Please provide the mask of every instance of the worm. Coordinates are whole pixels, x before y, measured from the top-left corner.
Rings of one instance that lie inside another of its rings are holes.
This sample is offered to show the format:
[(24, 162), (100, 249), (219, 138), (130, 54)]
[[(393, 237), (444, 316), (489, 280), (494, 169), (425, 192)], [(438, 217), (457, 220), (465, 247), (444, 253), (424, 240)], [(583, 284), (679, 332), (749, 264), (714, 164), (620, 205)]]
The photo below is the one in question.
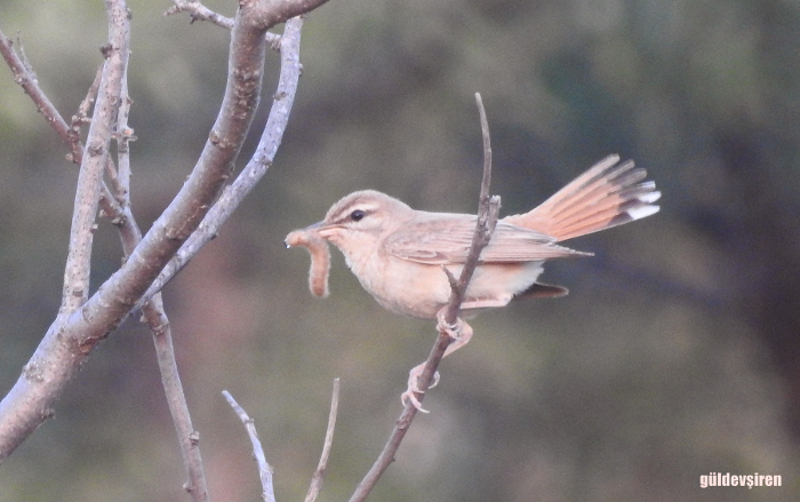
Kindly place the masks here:
[(314, 295), (320, 297), (327, 297), (329, 293), (328, 284), (328, 280), (330, 265), (330, 251), (326, 241), (314, 232), (303, 230), (295, 230), (286, 236), (285, 243), (287, 248), (300, 246), (306, 248), (309, 252), (311, 260), (309, 275), (309, 288)]

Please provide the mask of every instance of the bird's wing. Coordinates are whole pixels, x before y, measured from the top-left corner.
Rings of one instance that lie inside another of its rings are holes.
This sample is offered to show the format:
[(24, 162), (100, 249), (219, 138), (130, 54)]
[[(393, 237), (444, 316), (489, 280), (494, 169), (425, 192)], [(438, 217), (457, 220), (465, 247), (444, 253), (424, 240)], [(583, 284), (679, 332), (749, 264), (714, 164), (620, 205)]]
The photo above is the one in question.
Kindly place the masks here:
[[(427, 213), (427, 217), (399, 229), (388, 236), (383, 243), (384, 250), (389, 254), (407, 260), (421, 263), (439, 265), (465, 262), (470, 249), (476, 224), (476, 217), (469, 215), (434, 213)], [(588, 254), (557, 245), (555, 238), (541, 233), (499, 221), (489, 243), (481, 254), (480, 263), (500, 263), (538, 261), (555, 258)]]

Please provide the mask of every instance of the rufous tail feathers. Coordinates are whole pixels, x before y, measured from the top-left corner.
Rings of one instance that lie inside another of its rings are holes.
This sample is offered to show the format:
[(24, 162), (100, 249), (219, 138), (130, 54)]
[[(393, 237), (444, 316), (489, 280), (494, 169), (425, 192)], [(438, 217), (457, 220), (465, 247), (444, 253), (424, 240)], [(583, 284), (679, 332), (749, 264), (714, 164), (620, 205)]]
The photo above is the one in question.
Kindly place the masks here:
[(654, 204), (662, 194), (656, 190), (654, 181), (642, 181), (647, 174), (644, 168), (634, 168), (634, 162), (630, 160), (618, 164), (619, 156), (611, 155), (598, 163), (568, 184), (540, 205), (527, 213), (506, 217), (504, 221), (549, 235), (561, 241), (613, 227), (652, 215), (659, 211), (659, 206)]

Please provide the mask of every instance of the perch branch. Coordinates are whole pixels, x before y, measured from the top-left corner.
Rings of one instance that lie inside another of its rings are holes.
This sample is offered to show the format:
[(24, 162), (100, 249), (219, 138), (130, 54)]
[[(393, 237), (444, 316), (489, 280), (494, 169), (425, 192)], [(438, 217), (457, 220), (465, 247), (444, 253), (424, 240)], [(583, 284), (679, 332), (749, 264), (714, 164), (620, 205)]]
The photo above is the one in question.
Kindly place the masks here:
[[(482, 250), (489, 242), (494, 229), (499, 211), (499, 197), (489, 195), (491, 179), (491, 149), (488, 125), (480, 94), (476, 92), (476, 99), (480, 115), (484, 149), (484, 161), (477, 221), (469, 253), (458, 281), (451, 281), (451, 295), (445, 311), (445, 320), (451, 324), (455, 324), (465, 293), (479, 260)], [(395, 455), (419, 409), (409, 400), (397, 421), (382, 452), (350, 498), (350, 502), (363, 502), (367, 497), (390, 464), (394, 461)], [(426, 362), (423, 372), (418, 382), (420, 393), (416, 396), (420, 402), (424, 397), (424, 392), (428, 389), (440, 362), (452, 340), (446, 330), (439, 328), (439, 334)]]

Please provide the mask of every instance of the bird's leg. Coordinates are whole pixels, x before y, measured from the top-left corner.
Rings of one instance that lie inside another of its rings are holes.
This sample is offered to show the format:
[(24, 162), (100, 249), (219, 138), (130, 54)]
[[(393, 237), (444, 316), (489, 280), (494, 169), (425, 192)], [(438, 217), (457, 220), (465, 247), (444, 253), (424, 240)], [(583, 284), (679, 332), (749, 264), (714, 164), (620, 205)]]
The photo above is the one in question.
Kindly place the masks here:
[[(441, 333), (445, 333), (450, 337), (451, 341), (444, 353), (443, 358), (454, 352), (468, 343), (472, 337), (473, 331), (470, 325), (461, 319), (457, 317), (455, 324), (451, 325), (444, 319), (444, 308), (437, 313), (437, 330)], [(426, 413), (429, 411), (424, 409), (414, 393), (424, 393), (419, 387), (418, 382), (424, 370), (426, 362), (412, 368), (409, 374), (408, 387), (406, 391), (401, 394), (401, 401), (405, 407), (409, 400), (419, 411)], [(439, 383), (440, 376), (437, 370), (434, 374), (433, 380), (429, 388), (433, 388)]]

